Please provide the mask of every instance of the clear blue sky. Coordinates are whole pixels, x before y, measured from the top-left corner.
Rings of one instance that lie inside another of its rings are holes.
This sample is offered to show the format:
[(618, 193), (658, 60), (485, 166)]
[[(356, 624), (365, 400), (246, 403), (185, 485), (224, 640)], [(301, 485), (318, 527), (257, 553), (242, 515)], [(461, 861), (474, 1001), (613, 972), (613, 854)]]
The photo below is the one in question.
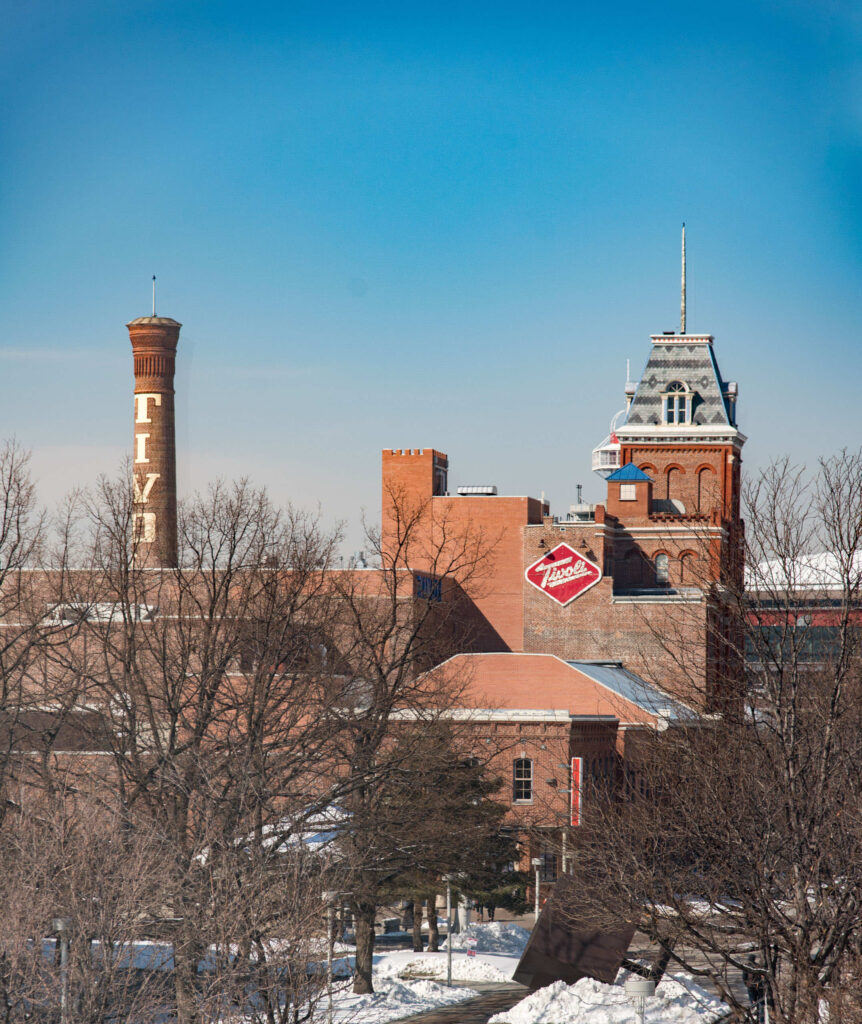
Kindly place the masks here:
[(31, 449), (45, 502), (116, 467), (131, 443), (131, 354), (124, 322), (149, 311), (151, 274), (159, 275), (159, 312), (183, 321), (178, 369), (180, 488), (186, 491), (215, 476), (248, 474), (275, 494), (355, 522), (362, 507), (377, 517), (380, 448), (434, 446), (450, 453), (451, 483), (497, 483), (502, 493), (547, 493), (555, 513), (564, 513), (581, 481), (590, 500), (603, 494), (588, 457), (621, 403), (626, 357), (637, 376), (648, 354), (650, 333), (679, 327), (679, 225), (688, 223), (689, 330), (712, 332), (722, 373), (740, 384), (739, 425), (751, 437), (743, 456), (750, 469), (788, 451), (804, 462), (862, 440), (862, 8), (849, 2), (463, 4), (5, 0), (0, 38), (0, 437), (14, 434)]

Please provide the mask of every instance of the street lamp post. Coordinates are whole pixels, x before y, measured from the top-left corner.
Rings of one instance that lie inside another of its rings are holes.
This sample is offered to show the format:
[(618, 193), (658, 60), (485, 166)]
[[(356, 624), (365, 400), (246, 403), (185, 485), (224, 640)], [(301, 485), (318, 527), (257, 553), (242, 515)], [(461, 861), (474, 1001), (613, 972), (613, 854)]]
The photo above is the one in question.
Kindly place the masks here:
[(60, 995), (61, 1005), (61, 1024), (68, 1024), (69, 1014), (69, 985), (68, 972), (69, 950), (69, 935), (71, 928), (71, 919), (66, 917), (53, 918), (53, 930), (59, 936), (60, 956), (60, 975), (61, 991)]
[(538, 921), (540, 910), (540, 871), (542, 863), (542, 859), (539, 857), (533, 857), (531, 862), (535, 872), (535, 915), (536, 921)]
[(645, 1006), (645, 999), (654, 995), (655, 989), (655, 984), (653, 980), (641, 977), (631, 976), (626, 981), (624, 986), (626, 994), (634, 1003), (638, 1024), (644, 1024)]
[(452, 879), (450, 875), (445, 875), (444, 879), (446, 883), (446, 908), (447, 930), (447, 986), (452, 987), (452, 922), (451, 909), (452, 905), (451, 892), (451, 885)]
[(334, 903), (339, 895), (337, 891), (328, 890), (323, 892), (322, 895), (327, 907), (327, 997), (328, 1001), (327, 1018), (327, 1024), (333, 1024), (333, 943)]

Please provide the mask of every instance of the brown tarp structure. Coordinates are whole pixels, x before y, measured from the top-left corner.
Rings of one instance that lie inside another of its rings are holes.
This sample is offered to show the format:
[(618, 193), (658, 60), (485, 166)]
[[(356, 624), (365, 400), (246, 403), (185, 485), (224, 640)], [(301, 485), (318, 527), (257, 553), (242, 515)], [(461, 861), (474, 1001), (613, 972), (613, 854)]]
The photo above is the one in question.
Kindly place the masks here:
[(576, 904), (573, 880), (563, 878), (556, 883), (544, 906), (512, 979), (535, 990), (558, 980), (571, 984), (586, 976), (608, 984), (613, 983), (636, 930), (633, 926), (614, 932), (605, 932), (579, 927), (567, 908)]

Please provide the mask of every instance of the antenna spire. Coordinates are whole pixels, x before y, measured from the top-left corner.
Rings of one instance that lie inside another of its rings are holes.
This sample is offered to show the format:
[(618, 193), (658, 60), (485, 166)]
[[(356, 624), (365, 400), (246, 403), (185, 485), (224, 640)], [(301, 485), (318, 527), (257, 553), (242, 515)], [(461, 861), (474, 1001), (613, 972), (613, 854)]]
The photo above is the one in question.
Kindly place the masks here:
[(681, 334), (685, 336), (686, 330), (686, 257), (685, 234), (685, 224), (683, 221), (682, 228), (681, 276)]
[(156, 315), (156, 277), (157, 276), (153, 275), (152, 280), (152, 315), (155, 319)]

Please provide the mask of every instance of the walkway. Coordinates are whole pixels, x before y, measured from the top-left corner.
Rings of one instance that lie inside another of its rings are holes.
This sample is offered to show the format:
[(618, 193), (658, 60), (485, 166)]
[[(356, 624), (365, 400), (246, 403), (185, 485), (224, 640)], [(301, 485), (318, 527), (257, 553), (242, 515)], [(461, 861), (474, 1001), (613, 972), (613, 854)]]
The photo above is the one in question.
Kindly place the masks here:
[(486, 1024), (490, 1017), (513, 1006), (528, 994), (528, 989), (521, 985), (513, 983), (482, 984), (465, 982), (465, 986), (479, 990), (482, 994), (478, 997), (455, 1005), (429, 1011), (399, 1020), (396, 1024)]

